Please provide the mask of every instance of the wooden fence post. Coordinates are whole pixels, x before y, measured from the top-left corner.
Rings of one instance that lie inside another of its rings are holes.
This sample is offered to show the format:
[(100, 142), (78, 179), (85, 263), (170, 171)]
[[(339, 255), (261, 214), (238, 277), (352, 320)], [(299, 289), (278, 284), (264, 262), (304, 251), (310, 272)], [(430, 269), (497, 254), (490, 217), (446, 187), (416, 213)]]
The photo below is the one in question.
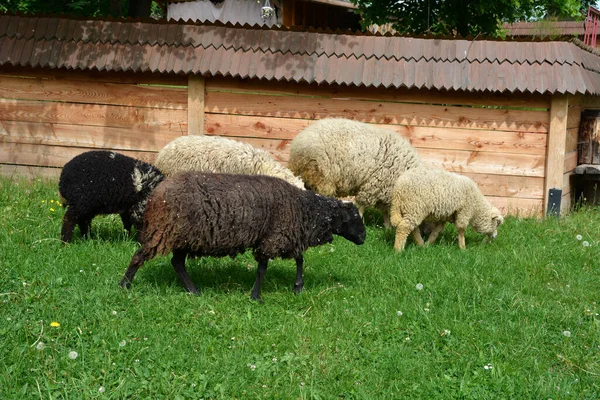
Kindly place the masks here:
[(205, 80), (203, 76), (189, 75), (188, 80), (188, 135), (200, 135), (204, 134), (204, 115), (205, 93)]
[(568, 99), (567, 95), (556, 95), (552, 97), (550, 111), (550, 125), (548, 134), (547, 147), (544, 202), (546, 215), (560, 215), (560, 202), (562, 196), (567, 125), (568, 105)]

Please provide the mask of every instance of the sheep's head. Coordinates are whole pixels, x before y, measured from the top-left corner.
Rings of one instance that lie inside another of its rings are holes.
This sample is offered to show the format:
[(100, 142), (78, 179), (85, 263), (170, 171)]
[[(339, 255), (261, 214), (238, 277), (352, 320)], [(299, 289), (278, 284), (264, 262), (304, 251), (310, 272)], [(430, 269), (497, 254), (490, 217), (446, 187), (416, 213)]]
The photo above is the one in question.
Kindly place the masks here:
[(472, 224), (473, 228), (478, 232), (483, 234), (487, 234), (492, 239), (496, 238), (497, 234), (497, 230), (500, 225), (504, 222), (504, 218), (499, 210), (495, 207), (491, 207), (487, 213), (483, 216), (474, 220)]
[(339, 201), (339, 206), (332, 222), (332, 232), (337, 235), (341, 236), (354, 243), (359, 245), (365, 242), (366, 235), (366, 231), (361, 217), (356, 206), (353, 203), (344, 201)]

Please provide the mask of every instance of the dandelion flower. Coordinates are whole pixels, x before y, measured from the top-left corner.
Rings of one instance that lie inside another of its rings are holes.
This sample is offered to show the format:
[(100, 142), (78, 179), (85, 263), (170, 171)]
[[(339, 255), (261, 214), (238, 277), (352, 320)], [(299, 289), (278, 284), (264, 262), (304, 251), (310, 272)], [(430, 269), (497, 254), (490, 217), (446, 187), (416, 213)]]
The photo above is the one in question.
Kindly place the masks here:
[(45, 347), (46, 347), (44, 342), (41, 341), (37, 343), (36, 348), (37, 350), (41, 350), (40, 351), (45, 349)]
[(56, 210), (54, 208), (50, 208), (50, 211), (53, 212)]
[(71, 351), (68, 353), (68, 357), (73, 360), (74, 360), (78, 357), (78, 353), (75, 351)]
[(582, 239), (582, 235), (578, 234), (577, 236), (576, 234), (576, 239), (579, 241), (583, 240)]
[(424, 287), (423, 284), (419, 283), (417, 284), (416, 285), (416, 289), (420, 291), (423, 290)]
[(120, 347), (124, 347), (126, 344), (126, 340), (122, 340), (119, 344)]
[(51, 327), (60, 327), (60, 323), (55, 321), (52, 321), (50, 324)]
[(587, 241), (583, 241), (582, 243), (583, 247), (587, 247), (590, 246), (589, 242)]
[(54, 200), (52, 199), (51, 198), (50, 203), (54, 203)]
[(567, 330), (565, 330), (564, 332), (563, 330), (563, 335), (568, 338), (569, 337), (571, 337), (571, 332)]
[(106, 387), (103, 386), (99, 387), (98, 391), (99, 393), (103, 393), (105, 392), (105, 388)]
[(403, 315), (403, 312), (399, 310), (397, 312), (397, 316), (400, 317)]

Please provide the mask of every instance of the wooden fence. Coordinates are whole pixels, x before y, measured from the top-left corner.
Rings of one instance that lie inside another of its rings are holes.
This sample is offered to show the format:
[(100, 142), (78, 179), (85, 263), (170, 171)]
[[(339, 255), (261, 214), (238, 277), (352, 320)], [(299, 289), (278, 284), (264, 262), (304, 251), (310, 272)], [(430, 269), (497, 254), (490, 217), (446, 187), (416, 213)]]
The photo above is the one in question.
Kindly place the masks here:
[(419, 90), (390, 90), (247, 81), (225, 78), (191, 78), (183, 77), (72, 72), (42, 72), (0, 71), (0, 167), (3, 175), (20, 174), (57, 176), (65, 162), (81, 152), (97, 148), (111, 149), (152, 162), (158, 150), (175, 137), (192, 133), (219, 135), (243, 141), (267, 150), (280, 162), (287, 163), (290, 143), (294, 136), (315, 119), (330, 117), (350, 118), (391, 128), (409, 139), (424, 159), (436, 166), (464, 174), (474, 179), (491, 202), (511, 214), (543, 214), (545, 204), (551, 119), (568, 113), (566, 139), (562, 138), (564, 168), (559, 157), (552, 158), (563, 186), (564, 203), (569, 202), (568, 180), (576, 164), (577, 132), (582, 101), (579, 97), (558, 101), (550, 96), (455, 93)]

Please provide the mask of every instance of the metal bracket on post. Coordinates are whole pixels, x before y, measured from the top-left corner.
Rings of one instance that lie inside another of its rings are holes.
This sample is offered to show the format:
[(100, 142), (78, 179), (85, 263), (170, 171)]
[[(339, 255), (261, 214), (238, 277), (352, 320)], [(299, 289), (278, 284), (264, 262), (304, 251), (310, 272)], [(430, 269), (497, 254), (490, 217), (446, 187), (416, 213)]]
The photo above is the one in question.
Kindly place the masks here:
[(561, 204), (562, 194), (562, 189), (557, 189), (553, 188), (549, 189), (547, 211), (546, 216), (555, 216), (560, 217)]

